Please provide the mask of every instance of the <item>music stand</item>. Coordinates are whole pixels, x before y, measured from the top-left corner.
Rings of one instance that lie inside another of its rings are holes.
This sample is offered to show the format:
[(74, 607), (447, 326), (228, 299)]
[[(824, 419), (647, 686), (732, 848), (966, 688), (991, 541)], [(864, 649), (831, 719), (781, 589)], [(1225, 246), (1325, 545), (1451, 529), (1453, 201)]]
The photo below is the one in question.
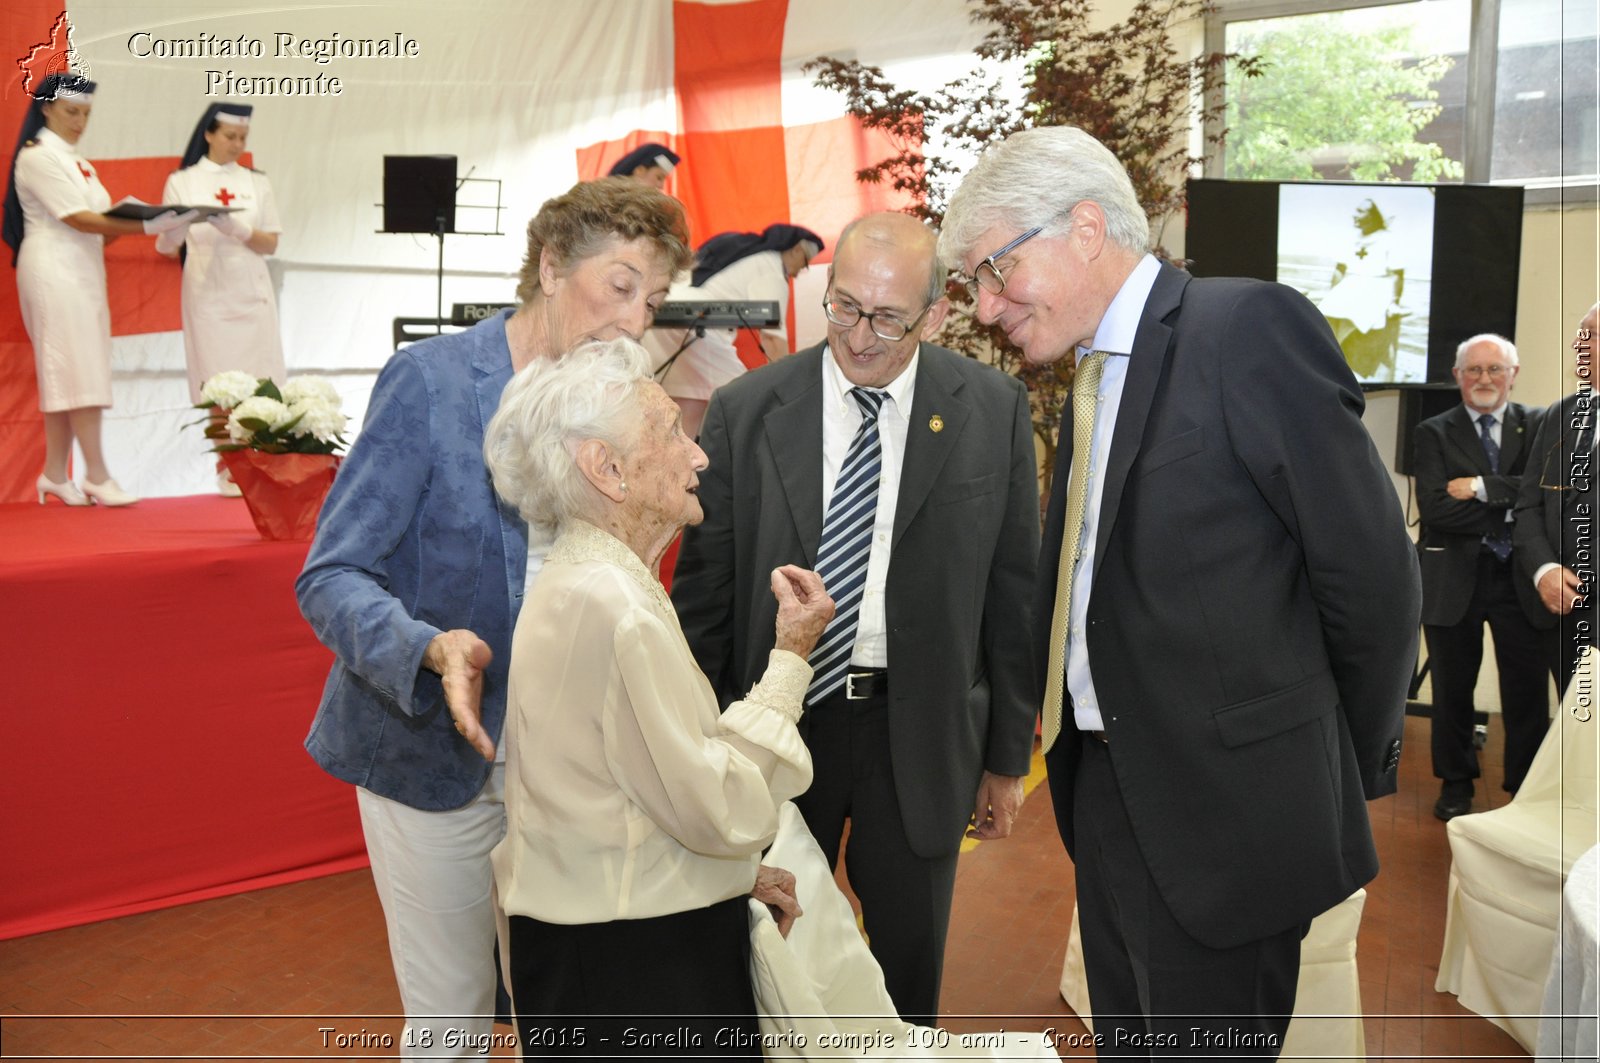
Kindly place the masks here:
[[(446, 234), (469, 235), (505, 235), (499, 231), (500, 204), (500, 181), (492, 179), (474, 179), (469, 176), (457, 179), (457, 157), (453, 155), (431, 155), (409, 156), (385, 155), (384, 161), (383, 196), (383, 233), (422, 233), (434, 235), (438, 243), (436, 275), (436, 333), (442, 334), (445, 319), (443, 314), (444, 238)], [(470, 181), (495, 184), (496, 190), (495, 206), (464, 204), (461, 209), (495, 211), (493, 231), (460, 230), (456, 228), (456, 191)]]

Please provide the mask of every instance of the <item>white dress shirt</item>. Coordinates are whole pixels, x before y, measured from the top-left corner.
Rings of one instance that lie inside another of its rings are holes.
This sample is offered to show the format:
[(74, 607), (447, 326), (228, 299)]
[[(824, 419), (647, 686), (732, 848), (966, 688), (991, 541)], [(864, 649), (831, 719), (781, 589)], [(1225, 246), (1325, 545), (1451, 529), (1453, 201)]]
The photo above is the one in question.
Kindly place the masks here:
[[(862, 668), (888, 668), (886, 610), (884, 594), (890, 558), (890, 548), (909, 427), (909, 418), (920, 351), (920, 346), (900, 374), (883, 389), (886, 397), (877, 416), (881, 451), (881, 475), (864, 587), (851, 663)], [(851, 443), (863, 419), (860, 407), (850, 393), (853, 386), (840, 370), (830, 350), (825, 350), (823, 360), (823, 514), (827, 512), (837, 480)]]
[(797, 655), (773, 649), (766, 673), (750, 694), (721, 713), (709, 683), (696, 665), (661, 583), (623, 543), (581, 521), (558, 537), (519, 616), (513, 640), (505, 741), (508, 751), (505, 785), (507, 833), (491, 856), (504, 911), (558, 924), (587, 924), (664, 915), (700, 908), (746, 893), (753, 887), (761, 852), (776, 836), (780, 804), (806, 790), (812, 778), (811, 758), (795, 726), (813, 670)]
[(1095, 693), (1084, 632), (1096, 555), (1095, 546), (1105, 470), (1136, 332), (1148, 297), (1159, 271), (1159, 263), (1150, 255), (1143, 256), (1108, 307), (1095, 333), (1092, 349), (1108, 352), (1097, 393), (1097, 413), (1089, 460), (1088, 489), (1078, 565), (1074, 574), (1069, 615), (1066, 661), (1066, 688), (1071, 698), (1076, 726), (1082, 730), (1104, 730), (1104, 722)]

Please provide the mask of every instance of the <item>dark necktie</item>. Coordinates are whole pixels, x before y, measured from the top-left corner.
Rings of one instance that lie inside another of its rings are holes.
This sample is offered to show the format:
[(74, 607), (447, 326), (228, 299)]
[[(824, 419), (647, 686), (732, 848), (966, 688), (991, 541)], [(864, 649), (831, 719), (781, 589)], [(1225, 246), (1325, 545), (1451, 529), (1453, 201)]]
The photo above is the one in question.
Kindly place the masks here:
[[(1493, 415), (1485, 413), (1479, 416), (1477, 422), (1480, 428), (1480, 440), (1487, 457), (1492, 474), (1500, 473), (1501, 447), (1493, 438), (1491, 430), (1495, 422)], [(1507, 562), (1512, 552), (1509, 523), (1504, 523), (1495, 533), (1484, 537), (1484, 543), (1501, 562)]]
[(814, 705), (843, 687), (857, 632), (859, 611), (864, 589), (881, 474), (881, 447), (877, 420), (886, 392), (857, 387), (850, 392), (864, 415), (841, 468), (823, 524), (816, 568), (835, 604), (835, 613), (810, 657), (814, 674), (807, 701)]

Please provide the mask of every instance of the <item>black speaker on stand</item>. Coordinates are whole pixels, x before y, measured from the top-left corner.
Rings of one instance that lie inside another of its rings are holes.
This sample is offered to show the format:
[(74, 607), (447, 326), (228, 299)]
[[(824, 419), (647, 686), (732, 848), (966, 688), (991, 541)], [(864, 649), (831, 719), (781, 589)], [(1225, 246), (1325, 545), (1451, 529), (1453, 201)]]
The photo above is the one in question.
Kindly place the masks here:
[(384, 159), (383, 200), (383, 231), (387, 233), (427, 233), (435, 236), (438, 242), (437, 285), (437, 331), (442, 333), (444, 317), (443, 312), (444, 235), (456, 232), (457, 157), (452, 155), (397, 156), (386, 155)]

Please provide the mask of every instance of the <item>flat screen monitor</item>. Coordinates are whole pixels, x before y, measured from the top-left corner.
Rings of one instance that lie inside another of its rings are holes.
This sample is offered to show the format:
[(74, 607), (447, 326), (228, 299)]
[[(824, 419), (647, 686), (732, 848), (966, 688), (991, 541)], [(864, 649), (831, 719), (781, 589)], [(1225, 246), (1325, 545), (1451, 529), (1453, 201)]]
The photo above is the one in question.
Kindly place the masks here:
[(1280, 281), (1304, 293), (1326, 316), (1355, 375), (1366, 388), (1449, 383), (1456, 345), (1473, 334), (1488, 332), (1515, 337), (1523, 191), (1520, 187), (1309, 182), (1268, 182), (1197, 179), (1189, 182), (1186, 251), (1189, 271), (1197, 277), (1241, 276)]

